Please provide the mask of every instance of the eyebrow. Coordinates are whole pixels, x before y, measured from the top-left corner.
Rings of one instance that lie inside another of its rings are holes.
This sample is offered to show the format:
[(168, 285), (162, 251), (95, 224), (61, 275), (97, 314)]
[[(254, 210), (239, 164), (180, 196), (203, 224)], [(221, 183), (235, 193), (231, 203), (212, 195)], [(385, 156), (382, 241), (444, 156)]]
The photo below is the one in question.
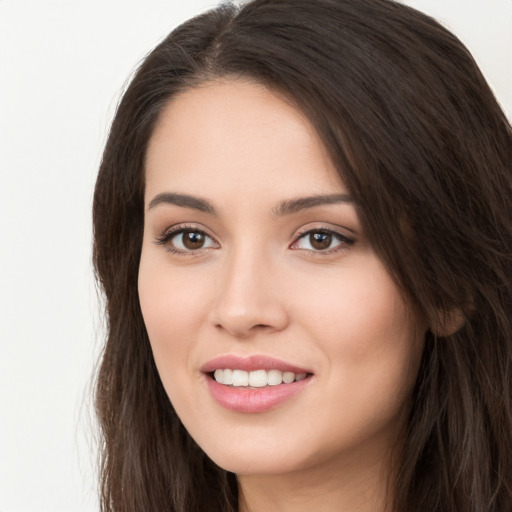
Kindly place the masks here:
[(171, 204), (182, 207), (189, 208), (216, 215), (216, 209), (210, 202), (204, 199), (186, 194), (172, 193), (162, 193), (155, 196), (148, 205), (148, 210), (162, 204)]
[[(296, 213), (302, 210), (318, 206), (345, 203), (352, 203), (353, 199), (347, 194), (332, 194), (328, 195), (323, 195), (311, 196), (283, 201), (277, 207), (272, 209), (273, 213), (278, 216), (284, 216)], [(148, 206), (148, 210), (162, 204), (170, 204), (182, 207), (189, 208), (214, 215), (218, 214), (212, 203), (205, 199), (185, 194), (167, 192), (156, 195), (150, 202)]]
[(278, 216), (283, 216), (293, 214), (305, 209), (312, 208), (318, 206), (345, 203), (353, 203), (353, 199), (347, 194), (332, 194), (330, 195), (322, 195), (312, 196), (283, 201), (278, 207), (273, 209), (273, 212)]

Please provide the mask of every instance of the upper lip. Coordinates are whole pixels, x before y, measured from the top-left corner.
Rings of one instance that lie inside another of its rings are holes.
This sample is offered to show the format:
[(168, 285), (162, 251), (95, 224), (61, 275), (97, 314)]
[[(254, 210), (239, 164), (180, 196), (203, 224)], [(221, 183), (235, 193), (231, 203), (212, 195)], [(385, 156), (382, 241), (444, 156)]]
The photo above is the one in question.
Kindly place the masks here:
[(231, 354), (226, 354), (214, 358), (208, 361), (201, 367), (201, 371), (205, 373), (210, 373), (218, 369), (236, 369), (248, 371), (253, 371), (262, 369), (267, 370), (276, 369), (285, 372), (292, 372), (296, 374), (307, 373), (313, 373), (309, 370), (269, 356), (261, 355), (242, 356)]

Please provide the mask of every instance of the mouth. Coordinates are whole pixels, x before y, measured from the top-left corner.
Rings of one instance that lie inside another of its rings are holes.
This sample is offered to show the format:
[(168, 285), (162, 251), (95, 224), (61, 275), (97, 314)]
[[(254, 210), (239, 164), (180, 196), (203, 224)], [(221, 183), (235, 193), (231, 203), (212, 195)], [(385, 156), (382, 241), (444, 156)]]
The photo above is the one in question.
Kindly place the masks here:
[(214, 400), (223, 407), (236, 412), (247, 413), (258, 413), (274, 409), (289, 401), (308, 387), (314, 376), (313, 372), (286, 362), (265, 356), (258, 355), (247, 357), (226, 355), (215, 358), (204, 365), (201, 369), (206, 378), (207, 387)]
[(259, 369), (251, 371), (247, 371), (239, 369), (223, 368), (225, 369), (217, 369), (209, 373), (210, 378), (214, 379), (218, 383), (226, 386), (252, 388), (262, 388), (270, 386), (277, 386), (283, 384), (289, 384), (303, 380), (312, 374), (306, 372), (296, 373), (289, 371), (283, 371), (276, 369)]

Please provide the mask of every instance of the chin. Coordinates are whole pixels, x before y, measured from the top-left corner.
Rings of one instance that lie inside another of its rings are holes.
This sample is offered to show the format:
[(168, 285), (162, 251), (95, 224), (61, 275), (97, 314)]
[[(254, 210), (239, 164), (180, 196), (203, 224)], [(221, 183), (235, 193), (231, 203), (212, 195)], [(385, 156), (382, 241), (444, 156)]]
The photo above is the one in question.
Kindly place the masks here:
[(224, 449), (221, 453), (207, 454), (218, 466), (227, 471), (240, 475), (273, 475), (290, 473), (299, 470), (302, 465), (299, 460), (286, 454), (278, 454), (275, 452), (259, 449), (242, 451), (235, 448), (230, 450)]
[(287, 435), (280, 435), (273, 432), (255, 433), (253, 430), (252, 435), (238, 432), (218, 436), (214, 439), (205, 437), (195, 440), (211, 460), (224, 470), (240, 475), (272, 475), (285, 474), (311, 468), (331, 457), (333, 453), (328, 449), (329, 455), (320, 447), (308, 446), (308, 437), (300, 439), (301, 436), (293, 435), (289, 429), (282, 429)]

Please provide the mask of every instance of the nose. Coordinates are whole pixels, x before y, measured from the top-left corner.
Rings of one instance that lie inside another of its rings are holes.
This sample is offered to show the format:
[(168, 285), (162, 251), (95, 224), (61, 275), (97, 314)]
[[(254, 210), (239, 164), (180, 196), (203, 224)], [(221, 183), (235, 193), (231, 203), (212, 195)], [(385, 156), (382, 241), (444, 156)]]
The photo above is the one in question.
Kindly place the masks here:
[(258, 333), (269, 333), (281, 331), (287, 327), (289, 320), (285, 297), (280, 291), (283, 283), (277, 282), (279, 272), (276, 265), (259, 255), (246, 251), (227, 259), (223, 264), (224, 268), (220, 275), (220, 281), (210, 316), (210, 322), (217, 328), (235, 337), (243, 339), (253, 336)]

